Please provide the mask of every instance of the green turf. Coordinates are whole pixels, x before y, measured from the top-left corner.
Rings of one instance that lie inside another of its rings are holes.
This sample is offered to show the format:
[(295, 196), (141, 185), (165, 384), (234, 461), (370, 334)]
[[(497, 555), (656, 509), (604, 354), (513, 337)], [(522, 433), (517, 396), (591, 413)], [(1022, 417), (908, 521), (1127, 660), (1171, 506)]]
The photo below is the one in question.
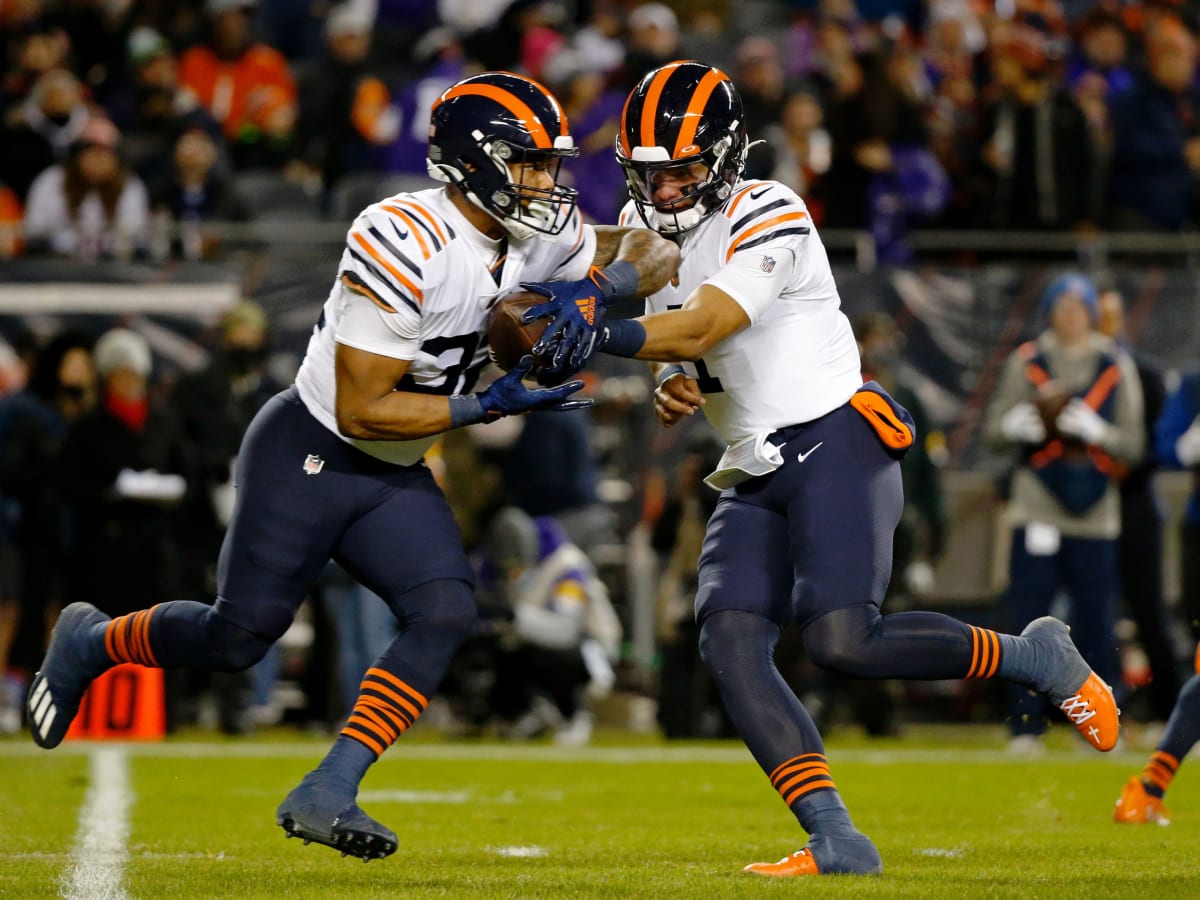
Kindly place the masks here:
[[(367, 776), (361, 805), (397, 831), (402, 845), (396, 856), (366, 865), (319, 846), (285, 840), (273, 817), (278, 800), (321, 755), (328, 740), (181, 742), (129, 750), (130, 779), (136, 796), (123, 886), (128, 897), (326, 897), (504, 897), (699, 898), (784, 896), (965, 898), (982, 897), (1200, 897), (1200, 763), (1185, 764), (1169, 798), (1177, 819), (1169, 828), (1116, 826), (1109, 817), (1124, 778), (1140, 769), (1145, 753), (1089, 754), (1069, 735), (1042, 759), (1015, 761), (994, 750), (1003, 743), (995, 731), (950, 730), (931, 738), (874, 744), (852, 739), (829, 742), (832, 770), (860, 827), (874, 838), (886, 863), (883, 877), (771, 881), (740, 874), (741, 865), (757, 859), (775, 859), (803, 845), (803, 834), (739, 744), (657, 744), (564, 751), (551, 747), (417, 741), (396, 746)], [(89, 772), (86, 747), (70, 746), (49, 754), (26, 742), (0, 742), (0, 897), (57, 897), (63, 889)]]

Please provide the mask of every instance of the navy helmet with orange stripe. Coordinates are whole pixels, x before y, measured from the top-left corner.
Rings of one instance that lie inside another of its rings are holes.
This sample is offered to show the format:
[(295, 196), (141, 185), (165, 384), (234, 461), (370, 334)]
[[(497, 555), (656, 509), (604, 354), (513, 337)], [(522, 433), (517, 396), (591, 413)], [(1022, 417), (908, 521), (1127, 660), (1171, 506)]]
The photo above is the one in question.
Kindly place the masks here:
[[(723, 206), (744, 169), (748, 143), (742, 102), (729, 77), (719, 69), (696, 61), (674, 61), (648, 73), (631, 92), (625, 104), (616, 145), (617, 160), (624, 169), (629, 192), (644, 223), (663, 234), (688, 232)], [(655, 194), (666, 174), (682, 176), (683, 190), (672, 200), (655, 202)]]
[[(487, 72), (464, 79), (447, 89), (434, 103), (431, 116), (427, 165), (431, 177), (458, 186), (470, 200), (498, 220), (512, 236), (522, 240), (538, 235), (548, 239), (563, 231), (577, 202), (577, 192), (558, 183), (561, 159), (579, 155), (568, 130), (566, 115), (556, 98), (537, 82), (510, 72)], [(528, 183), (532, 178), (520, 175), (526, 167), (549, 173), (553, 187), (538, 187)]]

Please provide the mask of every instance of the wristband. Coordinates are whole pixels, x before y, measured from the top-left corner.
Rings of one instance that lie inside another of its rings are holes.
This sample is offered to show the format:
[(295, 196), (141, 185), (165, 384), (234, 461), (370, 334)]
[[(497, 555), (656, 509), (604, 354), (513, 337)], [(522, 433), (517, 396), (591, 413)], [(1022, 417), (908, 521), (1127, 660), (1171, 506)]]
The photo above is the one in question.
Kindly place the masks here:
[(468, 395), (453, 395), (448, 398), (450, 410), (450, 428), (456, 428), (488, 421), (488, 416), (477, 394)]
[(660, 371), (656, 386), (660, 388), (663, 384), (671, 378), (677, 375), (686, 375), (686, 371), (679, 364), (670, 364), (663, 367)]
[(633, 263), (626, 261), (616, 261), (604, 268), (595, 270), (594, 275), (599, 277), (593, 279), (608, 299), (635, 296), (640, 278), (637, 268)]
[(602, 335), (597, 345), (597, 349), (611, 355), (630, 358), (635, 357), (646, 341), (646, 330), (642, 323), (634, 319), (613, 319), (605, 323)]

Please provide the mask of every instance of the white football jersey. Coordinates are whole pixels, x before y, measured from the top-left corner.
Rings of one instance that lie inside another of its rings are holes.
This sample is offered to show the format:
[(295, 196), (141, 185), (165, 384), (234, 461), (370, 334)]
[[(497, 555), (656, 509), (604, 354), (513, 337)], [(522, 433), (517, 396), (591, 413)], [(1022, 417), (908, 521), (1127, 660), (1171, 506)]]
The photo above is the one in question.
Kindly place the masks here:
[[(703, 412), (727, 443), (820, 417), (846, 403), (863, 384), (857, 344), (849, 322), (840, 309), (840, 299), (825, 250), (803, 200), (787, 187), (775, 181), (739, 182), (724, 207), (683, 237), (678, 279), (646, 299), (647, 314), (680, 307), (702, 283), (711, 283), (740, 303), (750, 320), (750, 326), (720, 343), (698, 361), (681, 363), (686, 372), (697, 379), (707, 401)], [(631, 202), (621, 211), (621, 226), (644, 225)]]
[[(396, 390), (446, 395), (470, 393), (487, 359), (486, 332), (489, 312), (498, 298), (517, 289), (519, 282), (582, 279), (595, 257), (596, 238), (592, 227), (584, 224), (577, 209), (557, 239), (493, 240), (482, 234), (457, 211), (442, 186), (414, 193), (400, 193), (363, 209), (350, 228), (338, 272), (295, 380), (301, 398), (313, 416), (336, 435), (334, 344), (339, 343), (412, 363)], [(369, 441), (344, 439), (377, 458), (404, 466), (418, 462), (437, 435), (408, 441)], [(499, 285), (492, 273), (500, 269)]]

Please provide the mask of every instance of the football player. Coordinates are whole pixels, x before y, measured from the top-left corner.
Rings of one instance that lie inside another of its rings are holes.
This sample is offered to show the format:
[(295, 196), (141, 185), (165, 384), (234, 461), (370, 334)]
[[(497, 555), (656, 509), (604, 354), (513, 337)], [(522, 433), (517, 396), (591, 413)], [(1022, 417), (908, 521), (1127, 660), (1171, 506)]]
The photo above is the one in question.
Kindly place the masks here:
[[(602, 308), (594, 338), (579, 330), (590, 350), (649, 360), (657, 385), (653, 408), (666, 427), (701, 409), (729, 446), (707, 483), (722, 491), (702, 548), (696, 606), (702, 656), (720, 689), (727, 711), (754, 757), (810, 838), (805, 847), (775, 863), (752, 863), (745, 871), (772, 876), (880, 872), (883, 864), (871, 840), (856, 829), (831, 777), (820, 736), (810, 716), (775, 668), (772, 655), (783, 625), (797, 625), (813, 662), (835, 671), (864, 678), (950, 679), (1003, 677), (1049, 695), (1094, 747), (1109, 751), (1117, 741), (1119, 721), (1112, 693), (1079, 656), (1063, 623), (1049, 617), (1033, 622), (1021, 636), (1000, 634), (927, 611), (882, 615), (879, 607), (890, 576), (893, 535), (903, 504), (899, 461), (916, 438), (910, 416), (876, 382), (863, 383), (859, 354), (820, 238), (803, 200), (780, 182), (741, 180), (749, 144), (741, 98), (724, 72), (696, 61), (676, 61), (649, 72), (631, 92), (623, 112), (615, 154), (627, 177), (630, 199), (619, 220), (666, 235), (682, 248), (678, 279), (650, 295), (642, 318), (603, 322)], [(548, 284), (555, 298), (526, 315), (552, 315), (580, 299)], [(579, 358), (570, 339), (563, 339), (555, 351), (556, 374), (567, 373)]]
[[(365, 674), (357, 702), (329, 754), (278, 807), (277, 820), (286, 832), (367, 860), (395, 852), (397, 836), (356, 806), (357, 788), (366, 770), (420, 716), (476, 617), (471, 571), (447, 503), (421, 458), (445, 430), (536, 409), (565, 410), (591, 404), (572, 398), (582, 381), (542, 389), (525, 385), (530, 357), (481, 392), (472, 391), (486, 360), (487, 314), (498, 298), (524, 281), (583, 281), (606, 297), (643, 296), (665, 285), (678, 264), (678, 248), (650, 231), (585, 226), (576, 207), (576, 193), (558, 182), (560, 162), (576, 153), (560, 103), (540, 84), (518, 75), (492, 72), (472, 76), (447, 89), (432, 106), (428, 171), (446, 186), (391, 196), (368, 207), (353, 221), (332, 287), (293, 386), (270, 400), (249, 427), (238, 457), (236, 508), (220, 554), (218, 595), (213, 605), (175, 600), (113, 620), (86, 602), (64, 609), (26, 703), (35, 742), (48, 749), (61, 743), (89, 682), (117, 662), (236, 671), (254, 664), (287, 629), (311, 584), (331, 557), (387, 602), (400, 623), (400, 634)], [(588, 325), (582, 312), (575, 322), (560, 323), (561, 337), (575, 339)]]
[(1161, 740), (1140, 774), (1130, 777), (1115, 805), (1114, 816), (1115, 822), (1127, 824), (1150, 824), (1169, 825), (1172, 813), (1163, 804), (1163, 798), (1182, 762), (1195, 744), (1200, 741), (1200, 643), (1195, 656), (1195, 675), (1186, 681), (1178, 696)]

